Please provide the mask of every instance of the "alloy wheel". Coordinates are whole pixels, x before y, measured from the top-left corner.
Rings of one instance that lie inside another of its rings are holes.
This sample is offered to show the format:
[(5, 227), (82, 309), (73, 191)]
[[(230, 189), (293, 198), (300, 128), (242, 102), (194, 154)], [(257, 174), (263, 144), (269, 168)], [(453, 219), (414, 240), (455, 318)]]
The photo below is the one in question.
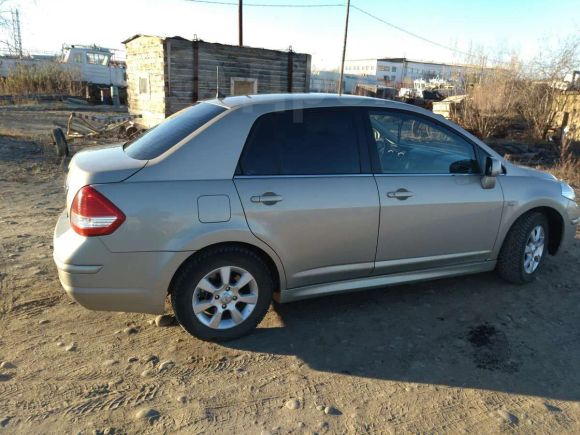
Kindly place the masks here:
[(536, 225), (529, 234), (525, 247), (524, 256), (524, 269), (527, 274), (531, 274), (535, 272), (541, 261), (544, 252), (545, 238), (544, 228), (540, 225)]
[(205, 325), (213, 329), (228, 329), (241, 324), (248, 318), (255, 308), (258, 301), (258, 286), (254, 277), (245, 269), (234, 266), (224, 266), (210, 272), (203, 277), (197, 285), (193, 293), (192, 305), (195, 316)]

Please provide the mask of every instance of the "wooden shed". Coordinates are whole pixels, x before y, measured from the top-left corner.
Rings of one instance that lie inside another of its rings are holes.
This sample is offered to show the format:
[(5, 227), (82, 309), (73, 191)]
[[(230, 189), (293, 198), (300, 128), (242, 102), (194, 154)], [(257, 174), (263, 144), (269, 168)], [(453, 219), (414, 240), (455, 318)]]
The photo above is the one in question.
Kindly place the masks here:
[(218, 90), (218, 79), (220, 94), (226, 96), (265, 93), (309, 92), (311, 55), (306, 54), (249, 47), (228, 45), (197, 40), (189, 40), (179, 37), (164, 38), (155, 36), (136, 35), (124, 41), (126, 52), (129, 112), (143, 117), (139, 120), (143, 127), (149, 128), (159, 123), (166, 117), (186, 107), (199, 100), (214, 98)]

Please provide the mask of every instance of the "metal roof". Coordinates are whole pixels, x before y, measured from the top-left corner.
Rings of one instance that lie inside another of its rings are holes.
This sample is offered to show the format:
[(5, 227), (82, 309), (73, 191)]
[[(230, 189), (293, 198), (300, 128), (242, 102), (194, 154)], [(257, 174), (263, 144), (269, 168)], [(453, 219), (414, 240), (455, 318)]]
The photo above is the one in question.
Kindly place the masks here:
[[(255, 47), (247, 45), (242, 45), (242, 46), (231, 44), (225, 44), (217, 42), (211, 42), (200, 39), (196, 37), (192, 39), (188, 39), (180, 36), (164, 36), (151, 35), (143, 34), (136, 34), (121, 42), (125, 45), (131, 42), (136, 39), (143, 37), (156, 38), (162, 41), (171, 40), (178, 40), (182, 41), (191, 42), (196, 41), (200, 43), (207, 44), (215, 46), (226, 46), (238, 48), (241, 50), (248, 49), (252, 49), (261, 50), (280, 53), (287, 53), (289, 50), (282, 50), (272, 49), (260, 47)], [(307, 53), (300, 53), (294, 51), (289, 47), (290, 51), (296, 55), (311, 55)]]

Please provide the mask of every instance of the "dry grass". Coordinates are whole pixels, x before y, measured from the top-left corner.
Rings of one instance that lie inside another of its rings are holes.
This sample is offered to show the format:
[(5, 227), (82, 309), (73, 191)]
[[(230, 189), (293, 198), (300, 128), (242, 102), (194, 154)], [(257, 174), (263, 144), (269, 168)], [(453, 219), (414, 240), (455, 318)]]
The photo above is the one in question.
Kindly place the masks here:
[(39, 94), (46, 95), (82, 95), (82, 89), (79, 72), (67, 68), (60, 64), (55, 62), (35, 65), (17, 65), (8, 77), (0, 81), (0, 94), (22, 96)]

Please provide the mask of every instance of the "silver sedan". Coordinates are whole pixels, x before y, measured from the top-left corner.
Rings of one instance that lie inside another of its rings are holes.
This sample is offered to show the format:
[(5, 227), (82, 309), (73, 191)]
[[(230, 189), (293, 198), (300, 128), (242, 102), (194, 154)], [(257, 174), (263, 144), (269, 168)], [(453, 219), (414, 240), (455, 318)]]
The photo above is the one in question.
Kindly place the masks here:
[(67, 207), (58, 220), (54, 236), (54, 256), (62, 285), (70, 296), (89, 309), (133, 312), (162, 313), (169, 294), (178, 322), (190, 333), (204, 340), (229, 340), (250, 332), (264, 317), (272, 298), (281, 302), (390, 285), (495, 270), (510, 283), (523, 284), (536, 278), (547, 254), (554, 254), (574, 236), (580, 213), (571, 187), (546, 173), (515, 166), (455, 124), (417, 107), (378, 99), (318, 94), (234, 96), (198, 103), (174, 115), (127, 144), (79, 152), (72, 158), (67, 179)]

